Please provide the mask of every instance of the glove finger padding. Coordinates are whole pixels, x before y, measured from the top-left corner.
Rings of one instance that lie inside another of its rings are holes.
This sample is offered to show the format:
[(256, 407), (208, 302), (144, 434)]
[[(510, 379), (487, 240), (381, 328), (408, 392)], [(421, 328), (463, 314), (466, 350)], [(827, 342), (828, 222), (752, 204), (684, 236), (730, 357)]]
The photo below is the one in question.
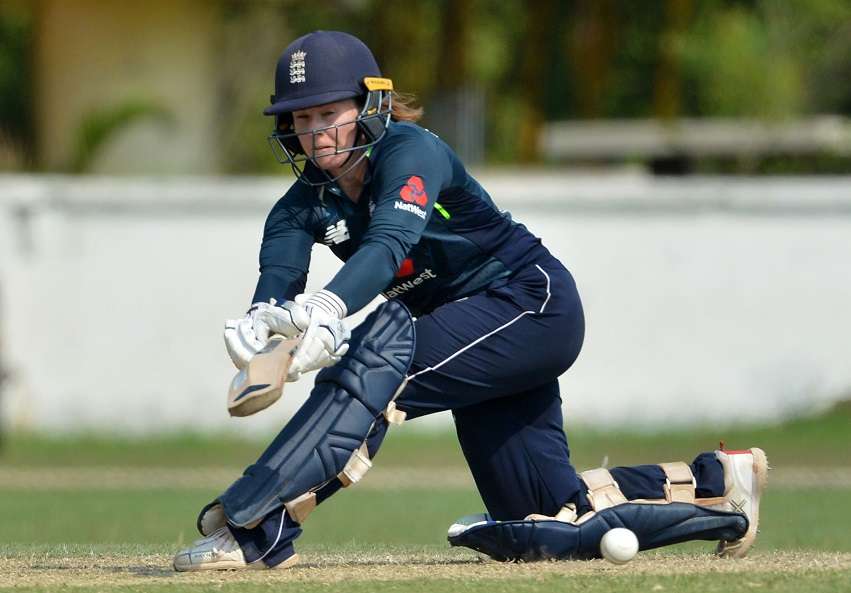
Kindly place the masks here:
[[(268, 340), (269, 330), (267, 326), (259, 320), (255, 323), (252, 312), (241, 319), (227, 321), (225, 325), (224, 337), (226, 348), (231, 359), (238, 369), (244, 368), (255, 354), (265, 346)], [(261, 333), (258, 337), (258, 328)]]
[(267, 324), (263, 320), (258, 317), (254, 319), (253, 330), (257, 340), (265, 345), (268, 341), (271, 335), (277, 332), (272, 332)]
[(333, 361), (332, 364), (340, 361), (344, 355), (348, 352), (349, 348), (349, 343), (344, 343), (338, 348), (336, 352), (330, 355), (329, 358)]
[(260, 340), (256, 334), (254, 324), (252, 318), (246, 317), (237, 323), (237, 333), (239, 340), (246, 350), (250, 351), (252, 355), (255, 354), (265, 346), (265, 340)]
[[(348, 340), (350, 336), (350, 331), (341, 320), (330, 318), (318, 323), (313, 320), (305, 333), (299, 346), (294, 355), (288, 380), (296, 380), (300, 374), (335, 364), (348, 350)], [(318, 315), (313, 311), (314, 317)]]
[(279, 334), (289, 339), (297, 336), (305, 331), (309, 327), (311, 319), (310, 315), (306, 309), (300, 305), (292, 301), (287, 301), (283, 305), (277, 306), (271, 306), (261, 309), (256, 315), (256, 321), (263, 324), (268, 330), (271, 333)]
[(223, 335), (227, 353), (236, 368), (241, 370), (245, 367), (248, 361), (245, 359), (244, 354), (238, 346), (238, 340), (235, 339), (236, 327), (237, 320), (229, 320), (225, 322), (225, 329)]
[(243, 369), (247, 364), (256, 351), (248, 347), (241, 338), (239, 330), (240, 320), (229, 320), (225, 322), (224, 339), (227, 352), (233, 363), (239, 369)]
[(244, 318), (226, 321), (225, 326), (224, 338), (227, 351), (235, 366), (240, 370), (244, 368), (255, 354), (264, 348), (272, 334), (279, 334), (288, 339), (298, 336), (310, 324), (310, 315), (304, 308), (290, 301), (281, 306), (276, 306), (276, 302), (273, 298), (269, 303), (263, 302), (254, 303)]

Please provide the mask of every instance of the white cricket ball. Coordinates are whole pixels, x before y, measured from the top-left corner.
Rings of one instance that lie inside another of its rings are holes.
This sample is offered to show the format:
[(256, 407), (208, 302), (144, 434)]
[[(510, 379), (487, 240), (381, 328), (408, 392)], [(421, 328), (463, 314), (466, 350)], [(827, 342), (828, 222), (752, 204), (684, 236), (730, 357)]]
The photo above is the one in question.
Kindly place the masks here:
[(631, 530), (624, 528), (613, 528), (604, 534), (600, 543), (600, 550), (603, 557), (607, 560), (615, 564), (624, 564), (632, 560), (638, 552), (639, 544), (636, 535)]

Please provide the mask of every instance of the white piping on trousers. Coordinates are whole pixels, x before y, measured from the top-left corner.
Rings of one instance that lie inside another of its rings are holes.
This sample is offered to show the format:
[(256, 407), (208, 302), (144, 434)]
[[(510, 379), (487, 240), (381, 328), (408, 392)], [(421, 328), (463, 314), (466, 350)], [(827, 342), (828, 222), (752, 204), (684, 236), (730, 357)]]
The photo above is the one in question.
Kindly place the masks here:
[(265, 553), (255, 560), (248, 564), (253, 564), (262, 561), (272, 550), (277, 545), (280, 539), (285, 521), (286, 506), (282, 511), (281, 522), (279, 528), (279, 530), (274, 543), (269, 547)]
[(551, 295), (550, 290), (550, 277), (540, 266), (536, 264), (536, 266), (546, 278), (547, 284), (546, 288), (547, 296), (538, 313), (543, 313), (546, 306), (547, 305)]
[(435, 365), (424, 369), (406, 377), (405, 382), (419, 375), (439, 368), (464, 352), (489, 337), (508, 327), (526, 315), (537, 313), (543, 313), (547, 304), (551, 297), (550, 288), (550, 277), (537, 263), (535, 266), (545, 277), (547, 282), (546, 289), (547, 295), (543, 303), (538, 311), (530, 310), (524, 311), (508, 322), (475, 340), (457, 351), (442, 361)]

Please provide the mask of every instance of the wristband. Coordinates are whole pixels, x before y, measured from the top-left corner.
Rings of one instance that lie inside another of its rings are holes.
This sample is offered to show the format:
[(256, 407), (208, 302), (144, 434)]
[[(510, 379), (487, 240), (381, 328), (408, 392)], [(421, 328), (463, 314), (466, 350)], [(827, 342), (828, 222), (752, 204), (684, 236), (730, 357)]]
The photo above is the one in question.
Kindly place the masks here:
[(304, 307), (314, 307), (319, 309), (331, 316), (340, 319), (346, 318), (347, 310), (346, 305), (339, 296), (328, 290), (324, 289), (312, 294), (304, 303)]

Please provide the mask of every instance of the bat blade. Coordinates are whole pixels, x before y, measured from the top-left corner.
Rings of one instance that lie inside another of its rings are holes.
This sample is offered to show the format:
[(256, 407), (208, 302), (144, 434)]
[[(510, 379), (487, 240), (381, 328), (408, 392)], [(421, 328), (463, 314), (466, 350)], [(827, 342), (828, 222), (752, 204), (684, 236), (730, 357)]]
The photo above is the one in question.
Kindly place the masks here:
[(281, 396), (292, 359), (292, 354), (300, 339), (288, 339), (278, 335), (272, 337), (264, 348), (251, 359), (246, 367), (239, 371), (231, 382), (228, 392), (227, 405), (229, 414), (234, 417), (243, 417), (251, 415), (268, 407), (277, 401)]

